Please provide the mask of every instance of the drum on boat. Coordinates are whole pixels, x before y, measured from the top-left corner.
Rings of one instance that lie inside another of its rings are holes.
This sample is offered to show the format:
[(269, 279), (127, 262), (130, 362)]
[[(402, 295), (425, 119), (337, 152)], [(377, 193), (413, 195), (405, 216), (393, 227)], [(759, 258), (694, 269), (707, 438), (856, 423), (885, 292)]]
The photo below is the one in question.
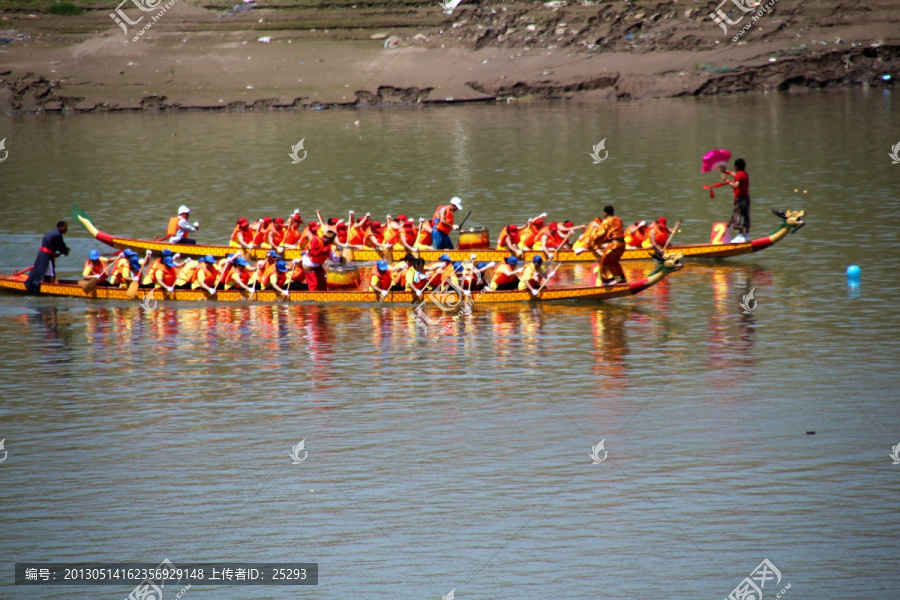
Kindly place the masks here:
[(471, 227), (471, 228), (460, 229), (459, 242), (458, 248), (461, 250), (476, 249), (486, 249), (491, 247), (490, 237), (488, 228), (484, 227)]
[(329, 290), (350, 289), (355, 289), (360, 287), (361, 281), (360, 271), (358, 265), (348, 264), (333, 264), (328, 266), (326, 274), (327, 284)]

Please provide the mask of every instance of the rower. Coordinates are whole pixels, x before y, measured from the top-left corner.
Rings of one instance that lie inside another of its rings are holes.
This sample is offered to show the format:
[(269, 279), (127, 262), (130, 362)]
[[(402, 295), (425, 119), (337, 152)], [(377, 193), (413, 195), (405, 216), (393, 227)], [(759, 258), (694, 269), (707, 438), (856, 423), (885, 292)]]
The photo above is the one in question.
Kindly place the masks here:
[(255, 274), (249, 268), (249, 263), (242, 257), (238, 257), (234, 260), (232, 269), (229, 277), (225, 284), (224, 289), (228, 290), (235, 287), (239, 288), (248, 293), (252, 293), (253, 291), (250, 286), (251, 277)]
[(178, 210), (178, 219), (175, 232), (168, 240), (169, 243), (189, 244), (196, 244), (196, 241), (185, 237), (190, 233), (199, 230), (199, 222), (196, 221), (192, 224), (187, 220), (191, 211), (187, 206), (181, 205)]
[(186, 289), (194, 279), (194, 276), (200, 265), (200, 261), (187, 258), (183, 265), (178, 271), (177, 277), (175, 281), (174, 287)]
[(610, 285), (626, 282), (624, 272), (619, 261), (625, 250), (624, 235), (621, 219), (614, 216), (614, 207), (607, 205), (603, 210), (604, 216), (590, 249), (599, 257), (600, 261), (593, 271), (598, 272), (597, 285)]
[[(284, 260), (278, 260), (275, 264), (275, 268), (267, 280), (265, 280), (264, 285), (267, 284), (284, 296), (288, 296), (292, 281), (288, 279), (288, 267)], [(297, 258), (292, 263), (292, 265), (297, 262)]]
[(327, 291), (327, 281), (324, 263), (330, 256), (330, 247), (333, 243), (336, 237), (335, 232), (330, 231), (325, 234), (324, 238), (314, 237), (311, 239), (306, 249), (302, 263), (306, 273), (306, 279), (309, 291)]
[(63, 236), (67, 231), (67, 222), (59, 221), (56, 227), (45, 235), (42, 241), (41, 246), (32, 267), (31, 273), (25, 284), (27, 290), (31, 293), (39, 293), (41, 282), (55, 282), (55, 258), (61, 255), (68, 256), (70, 249), (65, 245)]
[(458, 230), (459, 226), (454, 224), (454, 213), (462, 208), (460, 197), (453, 197), (449, 204), (438, 206), (432, 219), (432, 245), (433, 249), (441, 250), (454, 248), (453, 243), (448, 234), (454, 230)]
[(596, 217), (585, 226), (585, 230), (573, 245), (573, 250), (576, 256), (581, 253), (590, 249), (594, 245), (594, 241), (598, 234), (602, 221), (601, 217)]
[(624, 238), (627, 249), (632, 249), (641, 248), (647, 233), (647, 221), (641, 221), (629, 226), (624, 233)]
[(348, 229), (348, 234), (347, 245), (352, 248), (361, 249), (366, 248), (366, 241), (371, 220), (368, 212), (360, 221), (355, 221), (351, 212), (351, 222)]
[(377, 221), (372, 221), (370, 226), (365, 235), (365, 247), (369, 248), (384, 249), (388, 248), (384, 244), (384, 229), (381, 223)]
[(438, 264), (434, 266), (432, 270), (437, 271), (439, 274), (435, 280), (434, 287), (440, 289), (445, 289), (446, 285), (448, 284), (455, 288), (459, 288), (459, 281), (456, 272), (456, 266), (449, 255), (445, 253), (440, 256)]
[(537, 234), (544, 228), (545, 223), (543, 218), (544, 214), (533, 219), (530, 219), (520, 233), (520, 239), (519, 248), (522, 250), (531, 250), (537, 241)]
[(665, 246), (671, 233), (667, 226), (667, 222), (666, 218), (661, 216), (654, 222), (650, 224), (641, 245), (642, 249), (655, 249), (661, 252)]
[(412, 267), (406, 271), (404, 289), (415, 293), (417, 297), (421, 297), (423, 291), (429, 279), (429, 275), (425, 272), (425, 261), (421, 258), (416, 258), (412, 263)]
[(519, 244), (521, 240), (520, 232), (518, 226), (515, 224), (510, 224), (502, 229), (498, 238), (498, 242), (497, 249), (511, 252), (517, 256), (521, 256), (522, 252), (519, 248)]
[(319, 232), (320, 224), (315, 221), (311, 221), (304, 230), (298, 242), (297, 247), (301, 249), (305, 248), (313, 238), (319, 237), (318, 232)]
[(97, 277), (100, 284), (108, 283), (106, 270), (110, 259), (101, 256), (98, 250), (91, 250), (89, 256), (84, 265), (82, 276), (85, 279)]
[(520, 271), (517, 267), (521, 262), (514, 256), (510, 256), (506, 258), (504, 263), (499, 265), (494, 269), (489, 287), (493, 291), (516, 290), (518, 286), (518, 275)]
[(191, 283), (191, 289), (195, 289), (201, 288), (211, 294), (215, 294), (215, 287), (218, 280), (219, 272), (216, 267), (216, 261), (214, 257), (209, 254), (199, 259), (198, 266), (194, 271)]
[(485, 285), (483, 275), (488, 269), (492, 267), (495, 263), (481, 261), (477, 263), (470, 262), (477, 256), (473, 254), (468, 261), (461, 263), (461, 282), (463, 290), (470, 293), (473, 290), (482, 289)]
[(415, 247), (417, 236), (417, 232), (411, 219), (409, 219), (404, 221), (400, 228), (400, 232), (394, 244), (393, 249), (396, 250), (404, 250), (409, 253), (415, 251)]
[(338, 220), (335, 226), (336, 238), (335, 244), (342, 247), (347, 245), (348, 241), (348, 227), (346, 221), (342, 220)]
[(376, 267), (372, 272), (369, 283), (370, 290), (380, 294), (382, 298), (386, 297), (390, 289), (392, 281), (392, 275), (389, 269), (388, 263), (384, 260), (380, 260), (376, 263)]
[(273, 250), (269, 250), (266, 255), (265, 259), (258, 262), (256, 268), (255, 274), (251, 277), (251, 283), (256, 282), (266, 282), (274, 271), (276, 263), (280, 258), (278, 254)]
[(563, 236), (559, 234), (559, 224), (552, 222), (544, 227), (536, 234), (533, 246), (533, 250), (542, 250), (547, 253), (549, 258), (550, 251), (561, 246), (565, 240)]
[(433, 244), (432, 227), (431, 221), (420, 218), (419, 221), (419, 227), (414, 247), (416, 250), (431, 249)]
[(267, 241), (269, 230), (273, 222), (272, 218), (267, 216), (260, 220), (252, 227), (255, 231), (255, 234), (253, 244), (257, 248)]
[[(574, 226), (571, 220), (567, 220), (562, 223), (558, 223), (559, 235), (563, 238), (569, 237), (574, 234), (577, 230), (585, 228), (585, 225), (579, 226)], [(565, 246), (571, 246), (571, 242), (567, 242)]]
[(291, 216), (290, 223), (287, 228), (282, 241), (283, 245), (283, 248), (297, 248), (302, 235), (301, 225), (304, 223), (298, 212)]
[(251, 228), (247, 219), (241, 216), (238, 220), (230, 239), (229, 245), (233, 247), (237, 247), (245, 249), (250, 249), (254, 246), (253, 241), (255, 236), (255, 232)]
[(402, 214), (393, 219), (388, 214), (385, 224), (384, 238), (383, 243), (388, 246), (393, 246), (398, 240), (400, 236), (402, 226), (406, 221), (406, 215)]
[[(142, 286), (149, 286), (154, 285), (156, 278), (156, 271), (162, 268), (162, 263), (165, 258), (171, 258), (174, 263), (181, 254), (173, 254), (171, 250), (165, 249), (161, 251), (161, 256), (153, 261), (149, 266), (146, 273), (145, 273), (141, 283)], [(185, 262), (179, 263), (175, 262), (175, 268), (182, 266)]]
[(113, 286), (127, 287), (128, 283), (134, 278), (141, 267), (141, 262), (136, 253), (129, 249), (125, 249), (117, 260), (109, 279), (109, 284)]
[(539, 256), (534, 256), (532, 261), (525, 266), (520, 276), (518, 286), (519, 291), (529, 290), (536, 296), (540, 287), (546, 279), (546, 274), (543, 270), (543, 259)]
[(268, 232), (266, 241), (260, 246), (264, 248), (274, 248), (279, 249), (282, 245), (285, 237), (286, 231), (283, 217), (277, 217), (274, 220)]
[(234, 268), (233, 264), (237, 257), (240, 256), (240, 252), (238, 253), (228, 253), (225, 258), (219, 260), (216, 265), (216, 269), (220, 274), (219, 281), (227, 283), (230, 279), (231, 274)]
[(153, 285), (155, 289), (165, 289), (171, 293), (175, 291), (174, 286), (178, 276), (178, 272), (172, 256), (166, 256), (161, 262), (154, 272)]

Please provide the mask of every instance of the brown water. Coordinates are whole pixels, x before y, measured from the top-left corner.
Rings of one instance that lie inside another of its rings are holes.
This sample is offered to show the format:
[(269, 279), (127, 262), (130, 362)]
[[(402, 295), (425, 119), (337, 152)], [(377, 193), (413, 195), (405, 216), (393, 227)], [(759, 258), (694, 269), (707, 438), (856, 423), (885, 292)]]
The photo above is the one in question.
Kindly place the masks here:
[[(897, 107), (882, 93), (855, 91), (603, 105), (531, 104), (273, 113), (81, 115), (0, 120), (10, 157), (0, 165), (0, 272), (30, 265), (40, 238), (76, 202), (106, 231), (143, 237), (161, 232), (174, 208), (186, 202), (202, 225), (199, 240), (223, 240), (237, 216), (348, 211), (430, 216), (435, 204), (459, 194), (472, 225), (498, 228), (539, 212), (583, 222), (611, 202), (627, 222), (664, 215), (684, 221), (679, 242), (707, 242), (711, 224), (730, 215), (728, 193), (711, 200), (699, 186), (716, 179), (699, 173), (699, 157), (708, 149), (726, 146), (749, 161), (755, 235), (775, 229), (770, 206), (807, 210), (808, 226), (762, 254), (690, 266), (638, 297), (609, 302), (530, 306), (477, 306), (437, 342), (422, 336), (409, 309), (381, 307), (165, 305), (146, 314), (135, 304), (0, 296), (1, 437), (9, 458), (0, 465), (0, 598), (125, 598), (132, 587), (13, 587), (12, 563), (24, 561), (317, 561), (321, 568), (317, 588), (193, 587), (188, 595), (220, 599), (393, 597), (438, 598), (454, 588), (457, 598), (724, 598), (766, 557), (781, 570), (782, 582), (764, 587), (767, 599), (791, 582), (784, 598), (887, 598), (895, 595), (900, 469), (888, 456), (899, 440), (896, 227), (900, 211), (900, 170), (886, 154), (900, 138)], [(72, 275), (95, 244), (73, 226), (59, 272)], [(850, 290), (843, 272), (850, 263), (862, 266), (862, 286)], [(609, 159), (592, 165), (590, 148), (605, 137)], [(304, 438), (309, 460), (293, 466), (288, 453)], [(303, 137), (308, 157), (293, 166), (287, 152)], [(591, 465), (590, 448), (604, 438), (608, 460)], [(738, 302), (753, 288), (758, 308), (745, 316)], [(560, 272), (566, 281), (584, 279), (584, 266)], [(634, 263), (628, 277), (637, 278), (653, 265)]]

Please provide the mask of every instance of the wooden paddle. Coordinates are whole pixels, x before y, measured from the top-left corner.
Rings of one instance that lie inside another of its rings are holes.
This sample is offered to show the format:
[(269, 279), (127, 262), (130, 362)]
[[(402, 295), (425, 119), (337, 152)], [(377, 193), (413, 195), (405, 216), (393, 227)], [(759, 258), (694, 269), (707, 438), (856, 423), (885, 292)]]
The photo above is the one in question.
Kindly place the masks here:
[(108, 278), (110, 274), (110, 269), (116, 265), (117, 261), (110, 261), (110, 264), (106, 266), (101, 274), (94, 276), (92, 276), (88, 279), (82, 279), (79, 284), (85, 294), (89, 295), (94, 291), (99, 284), (100, 278), (104, 275)]
[[(568, 241), (571, 236), (573, 232), (570, 232), (563, 240), (554, 250), (552, 256), (549, 256), (549, 252), (548, 254), (549, 258), (548, 262), (554, 262), (559, 251)], [(546, 250), (543, 251), (546, 252)]]
[(290, 290), (293, 278), (293, 275), (296, 264), (295, 260), (292, 260), (291, 268), (287, 278), (285, 282), (285, 288), (286, 294), (283, 294), (283, 298), (289, 301), (290, 299)]
[(561, 263), (547, 276), (542, 284), (534, 295), (534, 297), (538, 297), (540, 293), (549, 281), (556, 273), (562, 265)]
[(149, 249), (145, 255), (144, 263), (138, 271), (137, 275), (129, 285), (125, 296), (129, 299), (134, 299), (137, 294), (143, 274), (144, 267), (149, 263), (149, 259), (152, 253)]
[(667, 249), (671, 241), (678, 229), (682, 221), (678, 220), (675, 225), (666, 242), (662, 250), (662, 255), (664, 256)]

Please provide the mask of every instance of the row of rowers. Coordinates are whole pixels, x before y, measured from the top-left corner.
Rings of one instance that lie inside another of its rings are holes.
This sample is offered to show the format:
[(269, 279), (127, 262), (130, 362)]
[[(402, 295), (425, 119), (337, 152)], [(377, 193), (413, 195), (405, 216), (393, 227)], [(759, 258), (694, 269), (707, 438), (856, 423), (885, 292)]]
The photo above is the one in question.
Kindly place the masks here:
[[(325, 221), (317, 211), (318, 220), (305, 225), (297, 210), (288, 219), (287, 226), (284, 219), (267, 217), (251, 223), (245, 218), (239, 219), (231, 235), (230, 243), (232, 247), (245, 249), (260, 248), (273, 248), (282, 253), (286, 249), (304, 249), (313, 237), (323, 238), (327, 231), (335, 231), (335, 245), (340, 248), (372, 249), (390, 249), (409, 252), (426, 249), (452, 249), (443, 244), (439, 248), (433, 238), (433, 223), (420, 218), (417, 227), (413, 220), (402, 214), (393, 219), (389, 214), (384, 223), (372, 220), (369, 213), (357, 220), (351, 210), (347, 220), (332, 218)], [(546, 213), (528, 220), (525, 225), (510, 224), (501, 230), (495, 248), (509, 251), (518, 256), (527, 250), (552, 250), (559, 248), (589, 249), (590, 233), (586, 232), (573, 240), (574, 233), (588, 225), (573, 226), (572, 221), (556, 222), (545, 222)], [(670, 235), (665, 216), (653, 222), (639, 221), (624, 230), (624, 240), (627, 247), (650, 249), (663, 246)]]
[[(265, 258), (252, 265), (238, 252), (217, 261), (211, 256), (178, 262), (179, 255), (164, 249), (160, 258), (150, 261), (150, 251), (143, 260), (132, 249), (114, 257), (101, 256), (97, 250), (92, 250), (82, 272), (83, 279), (99, 278), (99, 285), (126, 287), (136, 279), (143, 285), (172, 292), (178, 289), (202, 289), (213, 295), (220, 285), (225, 289), (239, 289), (251, 293), (258, 289), (272, 289), (286, 295), (289, 290), (327, 289), (327, 284), (309, 286), (309, 278), (300, 259), (285, 261), (272, 249)], [(408, 253), (402, 260), (390, 264), (380, 259), (372, 270), (369, 280), (369, 289), (384, 296), (391, 291), (412, 291), (420, 295), (425, 291), (457, 286), (465, 290), (487, 289), (494, 290), (529, 290), (536, 295), (547, 278), (542, 258), (538, 256), (526, 263), (513, 256), (507, 257), (502, 264), (452, 261), (446, 253), (436, 262), (428, 264), (422, 259)]]

